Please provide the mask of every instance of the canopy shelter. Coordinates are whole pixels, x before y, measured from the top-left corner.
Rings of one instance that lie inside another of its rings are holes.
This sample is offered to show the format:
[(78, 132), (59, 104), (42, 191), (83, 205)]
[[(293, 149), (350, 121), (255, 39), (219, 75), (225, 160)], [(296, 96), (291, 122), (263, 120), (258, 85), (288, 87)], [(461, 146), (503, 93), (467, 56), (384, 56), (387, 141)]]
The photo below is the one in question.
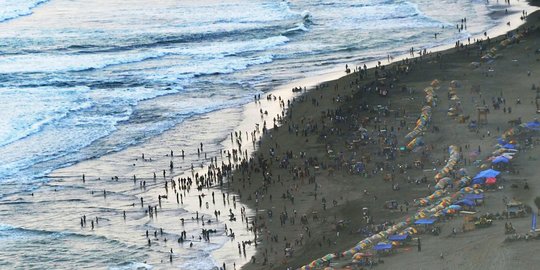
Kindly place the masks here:
[(329, 254), (328, 254), (321, 258), (322, 260), (326, 262), (326, 261), (330, 261), (338, 256), (332, 253), (331, 253)]
[(390, 250), (392, 248), (392, 244), (384, 243), (379, 243), (374, 246), (373, 245), (373, 250), (379, 251), (384, 250)]
[(477, 204), (473, 201), (468, 199), (463, 199), (461, 200), (460, 200), (454, 203), (456, 205), (467, 206), (471, 207), (469, 206), (474, 206)]
[(416, 220), (414, 224), (421, 225), (428, 225), (435, 224), (433, 223), (437, 220), (433, 219), (419, 219), (417, 220)]
[(393, 241), (404, 241), (408, 239), (409, 238), (409, 234), (404, 234), (400, 235), (396, 234), (397, 235), (392, 235), (388, 237), (388, 240)]
[(492, 169), (489, 169), (482, 171), (476, 175), (473, 179), (484, 178), (495, 177), (499, 175), (500, 173), (501, 172)]
[(507, 157), (503, 156), (498, 156), (496, 157), (492, 160), (493, 165), (494, 164), (505, 163), (509, 163), (509, 159)]
[(536, 130), (540, 130), (540, 122), (535, 120), (536, 121), (533, 121), (525, 123), (525, 127), (529, 129)]

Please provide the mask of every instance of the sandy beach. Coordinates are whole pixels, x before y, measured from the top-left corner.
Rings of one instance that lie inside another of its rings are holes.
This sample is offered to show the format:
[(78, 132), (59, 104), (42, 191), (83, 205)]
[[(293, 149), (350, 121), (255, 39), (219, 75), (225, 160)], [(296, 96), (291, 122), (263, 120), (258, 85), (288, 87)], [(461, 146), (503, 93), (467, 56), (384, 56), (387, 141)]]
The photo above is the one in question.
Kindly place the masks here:
[[(494, 149), (499, 135), (516, 124), (511, 120), (533, 121), (536, 117), (536, 103), (540, 57), (537, 50), (540, 43), (537, 12), (527, 18), (528, 23), (520, 29), (529, 29), (522, 39), (498, 50), (495, 59), (481, 60), (487, 49), (497, 46), (507, 37), (494, 38), (476, 45), (472, 41), (461, 48), (416, 58), (408, 63), (395, 64), (376, 70), (369, 70), (365, 76), (360, 72), (324, 84), (296, 99), (281, 127), (263, 138), (261, 147), (250, 164), (256, 170), (234, 175), (233, 190), (241, 191), (241, 200), (257, 211), (258, 253), (243, 269), (296, 269), (327, 254), (346, 251), (368, 235), (362, 235), (362, 229), (371, 228), (363, 217), (363, 207), (369, 209), (372, 224), (395, 223), (413, 215), (419, 208), (414, 206), (414, 200), (431, 194), (435, 185), (434, 176), (448, 158), (447, 146), (455, 145), (462, 149), (462, 158), (457, 167), (465, 168), (474, 176)], [(538, 259), (532, 255), (540, 251), (536, 242), (505, 243), (504, 221), (495, 221), (491, 227), (462, 233), (463, 217), (457, 216), (439, 224), (442, 231), (438, 236), (424, 234), (419, 236), (422, 240), (422, 252), (416, 252), (416, 244), (398, 249), (396, 253), (383, 258), (384, 263), (376, 266), (381, 269), (403, 268), (408, 269), (534, 269)], [(540, 193), (534, 177), (537, 151), (534, 145), (523, 149), (512, 163), (513, 173), (504, 172), (499, 184), (500, 189), (485, 191), (485, 204), (476, 208), (477, 214), (500, 213), (505, 210), (504, 199), (513, 198), (530, 206), (537, 211), (533, 200)], [(424, 91), (435, 78), (442, 82), (436, 93), (439, 101), (432, 111), (432, 124), (424, 137), (425, 145), (422, 150), (395, 154), (390, 160), (385, 153), (385, 147), (402, 146), (407, 142), (402, 138), (413, 128), (423, 105)], [(457, 90), (465, 123), (459, 123), (458, 117), (448, 117), (448, 108), (456, 102), (446, 97), (452, 80), (458, 81), (460, 85)], [(485, 105), (490, 108), (487, 124), (470, 131), (467, 124), (477, 118), (477, 108)], [(530, 230), (530, 216), (511, 220), (517, 231), (524, 234)], [(350, 257), (332, 261), (331, 265), (339, 269), (351, 261)], [(385, 98), (375, 91), (376, 87), (390, 87), (389, 96)], [(499, 97), (504, 99), (503, 108), (494, 109), (491, 102)], [(385, 202), (394, 200), (400, 205), (394, 210), (384, 209)], [(374, 140), (361, 141), (363, 128)], [(379, 79), (385, 77), (385, 85), (377, 84), (374, 72), (379, 72)], [(361, 161), (366, 167), (357, 173), (354, 165)], [(414, 168), (415, 160), (423, 164), (422, 168)], [(452, 237), (452, 228), (458, 228), (456, 237)], [(530, 189), (523, 190), (525, 181)]]

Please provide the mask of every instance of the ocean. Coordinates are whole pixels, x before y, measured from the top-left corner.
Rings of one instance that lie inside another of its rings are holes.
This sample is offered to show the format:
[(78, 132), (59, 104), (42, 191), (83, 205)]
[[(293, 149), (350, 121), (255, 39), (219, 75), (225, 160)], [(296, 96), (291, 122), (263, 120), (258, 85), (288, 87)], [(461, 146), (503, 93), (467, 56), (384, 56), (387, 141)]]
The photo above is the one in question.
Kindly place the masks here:
[[(324, 74), (331, 70), (405, 54), (412, 47), (419, 50), (454, 44), (456, 40), (479, 36), (504, 23), (495, 13), (505, 9), (516, 10), (496, 1), (466, 0), (360, 0), (353, 1), (315, 0), (282, 1), (274, 0), (183, 1), (99, 0), (0, 0), (0, 268), (40, 269), (45, 268), (160, 268), (152, 264), (153, 258), (143, 241), (132, 241), (131, 236), (120, 236), (123, 229), (141, 233), (151, 225), (143, 222), (135, 224), (129, 229), (111, 228), (102, 233), (80, 232), (77, 215), (72, 221), (61, 221), (63, 216), (94, 207), (74, 193), (50, 196), (51, 192), (66, 190), (77, 192), (83, 188), (49, 175), (56, 170), (138, 147), (174, 128), (183, 128), (188, 139), (184, 143), (186, 150), (205, 138), (216, 154), (220, 143), (244, 117), (237, 109), (253, 100), (254, 95), (263, 94), (298, 79)], [(214, 251), (223, 249), (227, 239), (224, 235), (220, 242), (198, 245), (200, 253), (184, 251), (174, 266), (186, 269), (209, 269), (222, 263), (212, 256)], [(113, 196), (125, 201), (137, 199), (133, 191), (117, 187)], [(187, 206), (171, 211), (171, 216), (192, 213), (194, 208)], [(205, 117), (210, 113), (227, 121), (208, 124)], [(123, 206), (112, 204), (100, 212), (119, 212)], [(466, 17), (466, 29), (459, 31), (455, 28)], [(240, 265), (247, 260), (228, 259)], [(85, 206), (70, 208), (83, 200)], [(158, 258), (168, 258), (161, 250)], [(196, 235), (198, 226), (191, 230)], [(34, 192), (34, 199), (27, 198)]]

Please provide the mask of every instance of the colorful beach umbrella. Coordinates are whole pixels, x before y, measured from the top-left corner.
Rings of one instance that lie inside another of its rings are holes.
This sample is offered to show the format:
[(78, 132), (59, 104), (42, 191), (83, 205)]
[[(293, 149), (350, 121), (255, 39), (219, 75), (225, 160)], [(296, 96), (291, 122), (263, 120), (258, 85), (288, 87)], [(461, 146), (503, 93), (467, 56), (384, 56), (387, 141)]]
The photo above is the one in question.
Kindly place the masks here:
[(328, 254), (323, 257), (322, 258), (323, 261), (329, 261), (337, 257), (335, 254), (331, 253), (329, 254)]
[(494, 185), (496, 182), (496, 178), (494, 177), (490, 177), (486, 179), (485, 184), (488, 185)]

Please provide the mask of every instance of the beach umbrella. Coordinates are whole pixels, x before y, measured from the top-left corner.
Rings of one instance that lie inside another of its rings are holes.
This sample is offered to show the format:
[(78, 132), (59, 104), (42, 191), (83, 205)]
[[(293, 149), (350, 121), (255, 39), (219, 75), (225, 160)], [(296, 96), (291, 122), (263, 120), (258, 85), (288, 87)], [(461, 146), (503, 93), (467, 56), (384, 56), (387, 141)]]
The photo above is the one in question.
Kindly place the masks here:
[(495, 157), (492, 161), (493, 164), (504, 163), (509, 163), (509, 159), (503, 156), (497, 156), (499, 157)]
[(516, 153), (514, 152), (504, 152), (506, 153), (502, 153), (501, 156), (506, 157), (508, 159), (512, 159), (513, 157)]
[(312, 268), (313, 268), (317, 267), (323, 263), (323, 260), (319, 258), (319, 259), (312, 261), (308, 266)]
[(467, 199), (462, 199), (464, 200), (460, 200), (455, 203), (455, 205), (461, 205), (470, 206), (474, 206), (476, 205), (474, 201)]
[(392, 248), (392, 244), (384, 243), (379, 243), (373, 247), (373, 250), (387, 250)]
[(473, 185), (473, 189), (474, 189), (472, 193), (477, 194), (484, 192), (480, 189), (483, 186), (479, 184), (473, 184), (472, 187)]
[[(499, 175), (500, 173), (500, 171), (495, 170), (491, 169), (487, 169), (487, 170), (482, 171), (475, 176), (474, 179), (479, 178), (495, 177)], [(473, 183), (474, 185), (474, 182)]]
[(348, 256), (349, 256), (353, 255), (356, 251), (354, 248), (353, 249), (349, 249), (349, 250), (343, 252), (342, 255), (343, 257)]
[(455, 205), (451, 205), (447, 208), (457, 210), (461, 210), (462, 207), (460, 205), (456, 205), (454, 204)]
[(367, 252), (365, 253), (358, 253), (354, 254), (353, 259), (358, 260), (360, 260), (365, 257), (369, 257), (374, 256), (371, 253)]
[(535, 121), (527, 122), (524, 126), (529, 129), (536, 130), (540, 130), (540, 122), (536, 120)]
[(484, 178), (476, 178), (472, 180), (472, 184), (475, 185), (480, 185), (484, 184)]
[(508, 143), (506, 144), (505, 144), (501, 147), (508, 149), (515, 149), (515, 145)]
[(321, 258), (324, 261), (329, 261), (337, 257), (335, 254), (331, 253), (329, 254), (328, 254)]
[(485, 184), (488, 185), (492, 185), (496, 183), (496, 178), (494, 177), (490, 177), (486, 179)]

